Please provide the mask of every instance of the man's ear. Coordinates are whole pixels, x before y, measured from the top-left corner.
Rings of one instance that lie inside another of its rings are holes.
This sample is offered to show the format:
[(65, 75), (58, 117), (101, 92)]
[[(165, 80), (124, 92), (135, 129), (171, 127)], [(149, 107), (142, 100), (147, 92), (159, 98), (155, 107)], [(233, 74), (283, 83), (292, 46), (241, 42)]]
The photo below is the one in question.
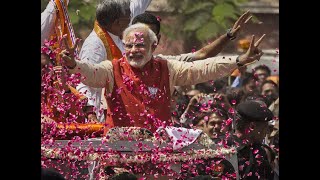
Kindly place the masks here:
[(152, 47), (152, 52), (154, 52), (158, 44), (157, 43), (153, 43), (151, 49)]

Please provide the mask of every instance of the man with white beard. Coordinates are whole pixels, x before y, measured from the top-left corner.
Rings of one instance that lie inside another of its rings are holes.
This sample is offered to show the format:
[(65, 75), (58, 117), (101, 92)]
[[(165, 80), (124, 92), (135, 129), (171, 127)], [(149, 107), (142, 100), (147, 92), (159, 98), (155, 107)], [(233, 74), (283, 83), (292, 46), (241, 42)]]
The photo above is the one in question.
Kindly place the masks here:
[[(152, 0), (103, 0), (97, 5), (96, 14), (96, 20), (92, 31), (83, 43), (81, 50), (79, 55), (81, 59), (91, 63), (98, 64), (105, 60), (120, 59), (125, 51), (121, 38), (122, 33), (126, 27), (130, 26), (130, 21), (136, 16), (144, 12), (150, 4)], [(87, 111), (87, 117), (89, 121), (105, 122), (105, 114), (107, 107), (106, 100), (103, 95), (103, 89), (91, 87), (81, 83), (77, 85), (76, 89), (88, 98)]]
[(123, 33), (123, 41), (125, 49), (125, 54), (121, 59), (110, 61), (104, 61), (99, 64), (92, 64), (82, 61), (75, 61), (73, 54), (74, 49), (63, 50), (61, 55), (69, 69), (70, 73), (79, 73), (84, 77), (81, 81), (89, 86), (106, 89), (105, 95), (107, 100), (108, 110), (105, 129), (105, 133), (111, 128), (116, 126), (121, 127), (135, 126), (150, 129), (153, 133), (160, 126), (170, 125), (170, 100), (175, 86), (191, 85), (222, 77), (230, 74), (237, 68), (252, 63), (260, 58), (263, 54), (258, 47), (264, 36), (263, 36), (254, 44), (254, 35), (247, 52), (239, 56), (219, 56), (214, 59), (191, 62), (183, 62), (172, 60), (164, 60), (152, 55), (157, 45), (158, 40), (154, 32), (143, 24), (136, 24), (127, 28)]

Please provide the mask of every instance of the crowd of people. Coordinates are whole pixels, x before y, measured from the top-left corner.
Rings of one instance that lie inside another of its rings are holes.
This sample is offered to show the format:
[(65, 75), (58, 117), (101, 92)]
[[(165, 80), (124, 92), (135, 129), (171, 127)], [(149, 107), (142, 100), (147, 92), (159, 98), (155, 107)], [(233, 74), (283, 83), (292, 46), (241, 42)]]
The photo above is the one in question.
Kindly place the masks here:
[[(41, 65), (42, 70), (41, 119), (42, 123), (48, 123), (53, 126), (58, 123), (99, 123), (104, 125), (104, 136), (113, 127), (136, 127), (145, 128), (154, 134), (158, 128), (168, 126), (181, 127), (189, 129), (198, 129), (209, 136), (215, 144), (229, 147), (236, 146), (240, 179), (279, 179), (278, 153), (279, 149), (279, 80), (272, 76), (270, 68), (264, 65), (257, 66), (249, 73), (247, 66), (260, 60), (263, 53), (259, 46), (264, 39), (265, 35), (258, 38), (253, 34), (249, 46), (242, 54), (234, 56), (219, 56), (219, 54), (228, 43), (233, 43), (252, 18), (249, 11), (242, 14), (230, 29), (211, 43), (192, 53), (173, 55), (153, 54), (161, 38), (160, 21), (154, 14), (144, 12), (152, 0), (104, 0), (98, 4), (96, 11), (96, 20), (92, 31), (82, 44), (81, 50), (77, 54), (79, 39), (75, 42), (74, 46), (69, 46), (65, 37), (58, 37), (56, 31), (57, 10), (54, 1), (50, 1), (46, 9), (41, 15)], [(214, 174), (204, 170), (193, 175), (188, 168), (180, 170), (189, 178), (198, 179), (213, 178)], [(112, 179), (136, 179), (135, 174), (125, 173), (113, 175)], [(89, 166), (89, 179), (96, 179), (94, 171), (99, 161)], [(204, 164), (204, 169), (210, 166), (210, 161)], [(44, 134), (49, 132), (42, 126)], [(227, 79), (233, 80), (230, 84)]]

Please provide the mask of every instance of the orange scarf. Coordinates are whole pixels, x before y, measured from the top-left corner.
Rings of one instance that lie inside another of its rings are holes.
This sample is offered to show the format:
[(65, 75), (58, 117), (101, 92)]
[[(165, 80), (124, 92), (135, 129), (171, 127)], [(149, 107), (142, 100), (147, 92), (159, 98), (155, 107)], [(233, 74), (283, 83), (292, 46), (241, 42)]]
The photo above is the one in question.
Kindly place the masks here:
[(81, 100), (87, 99), (85, 98), (87, 97), (82, 94), (77, 90), (73, 87), (69, 85), (68, 86), (71, 92), (72, 93), (78, 98)]
[[(49, 38), (52, 40), (54, 39), (58, 41), (52, 46), (52, 49), (58, 51), (55, 53), (59, 54), (60, 48), (59, 50), (61, 44), (60, 42), (63, 36), (66, 35), (67, 44), (66, 44), (69, 48), (73, 48), (75, 44), (76, 40), (75, 34), (67, 11), (67, 4), (66, 0), (52, 0), (54, 4), (55, 8), (57, 12), (57, 16), (55, 20), (54, 34)], [(60, 59), (61, 59), (58, 54), (56, 57), (56, 65), (60, 65)], [(78, 52), (77, 48), (76, 50), (76, 54)]]
[(72, 48), (74, 46), (75, 40), (75, 35), (72, 27), (71, 22), (68, 15), (67, 8), (67, 4), (66, 0), (63, 0), (63, 5), (61, 1), (62, 0), (54, 0), (55, 2), (56, 7), (58, 10), (58, 17), (60, 18), (56, 18), (56, 24), (55, 29), (56, 33), (59, 38), (63, 38), (61, 37), (66, 34), (67, 36), (67, 42), (68, 47)]
[(98, 36), (102, 41), (106, 50), (107, 54), (107, 59), (111, 61), (114, 59), (119, 59), (123, 56), (120, 50), (114, 42), (110, 36), (108, 32), (104, 31), (99, 25), (97, 21), (95, 21), (94, 28), (94, 30)]

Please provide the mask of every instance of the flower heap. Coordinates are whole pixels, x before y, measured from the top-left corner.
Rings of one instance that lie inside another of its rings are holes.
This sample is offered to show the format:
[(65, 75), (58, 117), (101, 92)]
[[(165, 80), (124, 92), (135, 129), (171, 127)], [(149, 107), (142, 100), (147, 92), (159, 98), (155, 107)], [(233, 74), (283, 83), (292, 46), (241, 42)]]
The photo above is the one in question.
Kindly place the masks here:
[[(192, 149), (185, 151), (172, 151), (172, 147), (168, 146), (160, 147), (161, 143), (169, 143), (170, 139), (164, 134), (162, 137), (150, 134), (148, 131), (142, 128), (130, 127), (112, 128), (102, 141), (103, 146), (108, 146), (107, 143), (114, 143), (118, 141), (125, 141), (132, 142), (136, 141), (136, 146), (139, 147), (137, 151), (132, 151), (132, 153), (120, 153), (111, 149), (106, 152), (99, 152), (99, 148), (94, 150), (90, 144), (85, 150), (80, 150), (80, 147), (71, 146), (73, 142), (77, 142), (77, 139), (70, 141), (67, 146), (60, 148), (53, 148), (52, 142), (47, 142), (46, 146), (42, 146), (42, 156), (49, 159), (63, 159), (67, 161), (97, 161), (101, 162), (100, 168), (104, 168), (106, 166), (125, 166), (130, 165), (135, 167), (135, 172), (146, 172), (145, 165), (151, 163), (153, 167), (155, 166), (166, 174), (170, 174), (173, 176), (179, 176), (179, 173), (172, 170), (172, 164), (193, 162), (194, 163), (201, 163), (203, 159), (209, 159), (215, 157), (225, 158), (227, 156), (231, 156), (235, 153), (235, 149), (233, 147), (229, 148), (221, 147), (214, 149), (210, 148), (213, 143), (211, 139), (204, 133), (197, 139), (196, 143), (202, 144), (205, 148), (196, 150)], [(154, 147), (152, 148), (145, 147), (142, 142), (153, 142)], [(149, 151), (143, 151), (143, 149), (147, 149)]]

